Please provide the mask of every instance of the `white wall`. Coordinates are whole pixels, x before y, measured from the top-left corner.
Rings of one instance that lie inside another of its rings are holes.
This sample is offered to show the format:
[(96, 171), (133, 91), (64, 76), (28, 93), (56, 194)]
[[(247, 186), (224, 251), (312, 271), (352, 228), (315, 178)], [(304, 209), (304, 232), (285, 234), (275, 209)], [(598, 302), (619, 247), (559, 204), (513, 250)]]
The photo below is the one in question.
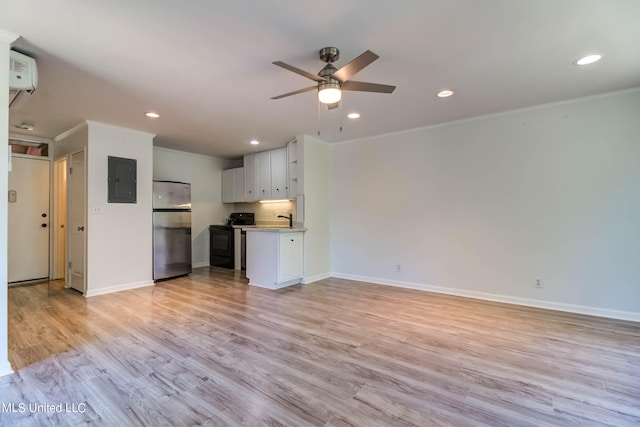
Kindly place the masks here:
[[(6, 196), (8, 189), (8, 123), (9, 117), (8, 102), (2, 102), (0, 106), (0, 136), (5, 142), (0, 149), (0, 196), (0, 241), (0, 284), (7, 284), (7, 239), (8, 205)], [(13, 372), (8, 359), (8, 290), (6, 285), (0, 285), (0, 377)], [(9, 53), (11, 44), (18, 36), (0, 29), (0, 99), (8, 100), (9, 92)]]
[[(89, 143), (87, 161), (88, 180), (87, 185), (87, 287), (86, 296), (90, 296), (149, 285), (153, 285), (152, 262), (152, 207), (153, 135), (151, 134), (88, 121), (88, 137)], [(115, 156), (137, 160), (137, 200), (136, 204), (122, 203), (108, 203), (108, 156)]]
[(298, 193), (304, 195), (304, 226), (307, 230), (304, 236), (304, 242), (305, 274), (303, 283), (310, 283), (330, 276), (330, 211), (329, 206), (330, 202), (329, 185), (331, 173), (330, 152), (329, 146), (326, 142), (308, 135), (296, 136), (297, 142), (299, 169), (303, 172), (298, 178)]
[[(351, 278), (612, 317), (640, 320), (640, 90), (551, 105), (335, 145), (331, 149), (331, 264), (333, 276)], [(543, 289), (533, 287), (537, 278), (542, 279)], [(395, 264), (401, 264), (401, 272), (395, 272)]]
[(87, 122), (84, 122), (64, 132), (60, 135), (54, 138), (54, 143), (50, 145), (52, 153), (51, 156), (55, 161), (68, 154), (72, 154), (87, 148), (88, 146), (88, 126)]
[(155, 147), (153, 151), (153, 179), (158, 180), (167, 180), (191, 183), (192, 199), (192, 261), (194, 267), (209, 266), (209, 224), (222, 224), (233, 210), (233, 204), (222, 204), (222, 170), (230, 168), (237, 162), (218, 158)]

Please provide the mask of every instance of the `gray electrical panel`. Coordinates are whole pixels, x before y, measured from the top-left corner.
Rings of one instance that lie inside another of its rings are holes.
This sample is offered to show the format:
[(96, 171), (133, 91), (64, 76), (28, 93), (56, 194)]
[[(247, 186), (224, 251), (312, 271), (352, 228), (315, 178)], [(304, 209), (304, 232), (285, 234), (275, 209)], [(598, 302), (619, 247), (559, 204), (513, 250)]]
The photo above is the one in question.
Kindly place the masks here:
[(131, 159), (109, 156), (108, 159), (108, 203), (136, 203), (137, 191), (137, 164), (135, 159)]

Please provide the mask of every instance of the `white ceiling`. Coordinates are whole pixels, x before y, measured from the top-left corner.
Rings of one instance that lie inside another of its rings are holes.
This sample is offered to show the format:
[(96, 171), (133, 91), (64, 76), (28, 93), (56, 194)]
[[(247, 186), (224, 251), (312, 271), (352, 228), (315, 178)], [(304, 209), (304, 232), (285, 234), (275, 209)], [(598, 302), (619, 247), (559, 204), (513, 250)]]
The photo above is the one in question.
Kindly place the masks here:
[[(155, 145), (233, 159), (245, 153), (279, 147), (300, 133), (317, 134), (331, 143), (567, 99), (640, 86), (640, 0), (490, 0), (308, 1), (116, 0), (103, 1), (69, 0), (2, 0), (0, 28), (22, 35), (13, 47), (36, 58), (40, 76), (38, 89), (22, 108), (10, 111), (10, 130), (23, 121), (35, 123), (34, 135), (52, 138), (87, 119), (157, 134)], [(269, 97), (313, 85), (312, 81), (271, 64), (277, 59), (316, 74), (323, 66), (316, 52), (327, 45), (340, 48), (339, 67), (369, 48), (381, 57), (353, 78), (357, 80), (398, 86), (393, 94), (345, 92), (341, 108), (334, 110), (318, 109), (315, 91), (275, 101)], [(572, 62), (593, 51), (606, 54), (602, 62), (580, 68)], [(449, 88), (457, 91), (452, 98), (438, 99), (435, 92)], [(145, 111), (157, 111), (162, 117), (153, 121), (142, 116)], [(363, 115), (356, 122), (345, 118), (353, 110)], [(246, 143), (255, 137), (264, 143), (256, 149)]]

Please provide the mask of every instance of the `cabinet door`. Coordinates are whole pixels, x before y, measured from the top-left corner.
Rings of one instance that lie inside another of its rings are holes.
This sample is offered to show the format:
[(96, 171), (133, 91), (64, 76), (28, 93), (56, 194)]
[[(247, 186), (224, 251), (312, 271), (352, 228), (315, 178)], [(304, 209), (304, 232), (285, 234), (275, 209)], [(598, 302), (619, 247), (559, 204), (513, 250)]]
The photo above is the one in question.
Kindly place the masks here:
[(280, 282), (303, 277), (303, 233), (283, 233), (280, 235), (279, 248), (280, 261), (279, 278)]
[(222, 173), (222, 203), (234, 203), (234, 169), (224, 170)]
[(233, 169), (233, 200), (235, 203), (244, 201), (244, 168), (239, 168)]
[(244, 156), (244, 197), (245, 201), (254, 201), (258, 200), (256, 193), (256, 179), (257, 175), (256, 171), (257, 155), (255, 154), (249, 154)]
[(285, 199), (289, 198), (288, 189), (288, 180), (287, 149), (284, 148), (272, 150), (270, 153), (271, 177), (271, 197), (274, 199)]
[(256, 153), (256, 186), (257, 200), (271, 199), (271, 178), (270, 155), (269, 151)]

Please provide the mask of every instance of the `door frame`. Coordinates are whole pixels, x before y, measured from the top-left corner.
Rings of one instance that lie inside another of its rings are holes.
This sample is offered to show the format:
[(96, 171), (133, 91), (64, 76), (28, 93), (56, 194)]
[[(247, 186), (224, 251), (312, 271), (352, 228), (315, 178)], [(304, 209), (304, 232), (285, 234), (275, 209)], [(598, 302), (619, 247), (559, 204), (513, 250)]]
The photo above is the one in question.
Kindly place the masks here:
[[(66, 200), (68, 179), (67, 168), (69, 160), (67, 154), (52, 161), (52, 177), (51, 181), (52, 185), (52, 195), (51, 197), (52, 205), (49, 212), (52, 212), (51, 242), (50, 260), (51, 258), (50, 273), (50, 280), (60, 279), (64, 279), (66, 285), (67, 271), (66, 265), (67, 255), (66, 231), (67, 225), (67, 200)], [(63, 251), (57, 251), (59, 245), (58, 230), (62, 226), (65, 230), (65, 242)], [(64, 215), (60, 215), (59, 210), (64, 203)], [(59, 271), (60, 258), (62, 258), (62, 271)], [(61, 204), (62, 195), (64, 195), (64, 199)], [(61, 171), (62, 177), (60, 175)]]

